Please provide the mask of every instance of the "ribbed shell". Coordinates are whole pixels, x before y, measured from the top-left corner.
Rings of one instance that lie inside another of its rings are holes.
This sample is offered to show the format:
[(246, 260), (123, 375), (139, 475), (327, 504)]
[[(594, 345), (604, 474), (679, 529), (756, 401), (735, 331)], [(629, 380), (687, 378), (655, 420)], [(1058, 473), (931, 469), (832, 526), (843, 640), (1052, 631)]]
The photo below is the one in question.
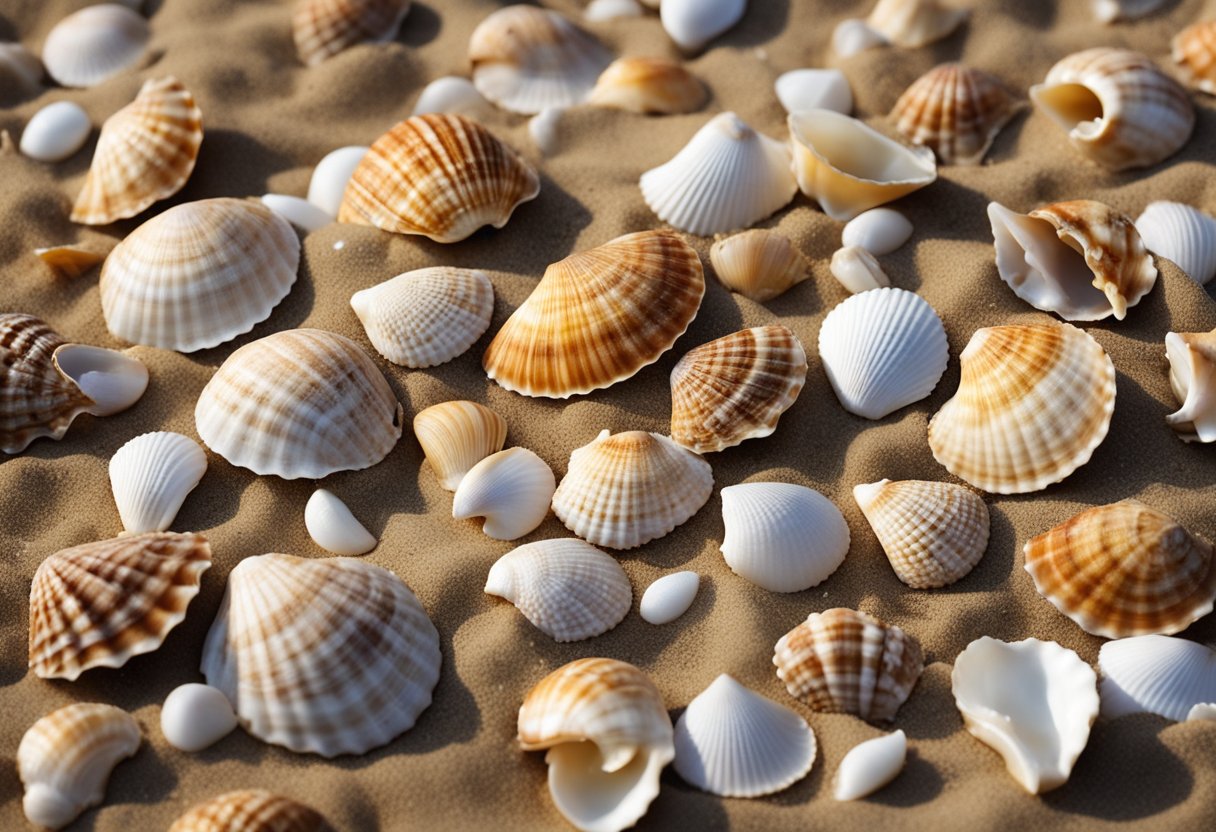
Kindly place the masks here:
[(485, 350), (483, 364), (489, 377), (503, 387), (525, 395), (565, 398), (608, 386), (628, 378), (657, 359), (679, 339), (698, 312), (705, 287), (702, 265), (695, 250), (672, 233), (645, 231), (619, 237), (594, 249), (578, 252), (550, 266), (530, 296), (508, 319)]
[(185, 499), (201, 479), (207, 468), (206, 454), (195, 440), (174, 432), (153, 432), (140, 435), (128, 441), (111, 458), (108, 469), (112, 489), (125, 531), (135, 534), (164, 531), (171, 525)]
[(250, 343), (233, 352), (204, 388), (194, 409), (198, 434), (207, 446), (234, 465), (288, 479), (304, 478), (319, 479), (335, 471), (364, 469), (379, 462), (395, 446), (403, 427), (403, 409), (377, 367), (362, 349), (346, 337), (314, 328), (282, 331)]
[(1171, 43), (1172, 57), (1178, 68), (1179, 75), (1191, 86), (1211, 95), (1216, 95), (1216, 20), (1208, 20), (1195, 23), (1176, 35)]
[(95, 86), (139, 64), (144, 55), (150, 36), (149, 22), (137, 12), (120, 3), (104, 3), (86, 7), (64, 18), (48, 33), (42, 48), (42, 60), (49, 75), (62, 86), (86, 88)]
[(1194, 706), (1216, 701), (1216, 651), (1202, 644), (1184, 639), (1158, 635), (1146, 635), (1107, 642), (1100, 647), (1098, 663), (1102, 678), (1100, 686), (1102, 716), (1115, 717), (1130, 713), (1149, 712), (1177, 721), (1186, 720)]
[(960, 356), (961, 374), (959, 389), (931, 419), (927, 433), (934, 457), (952, 473), (983, 491), (1006, 494), (1034, 492), (1062, 480), (1086, 462), (1107, 434), (1115, 402), (1115, 369), (1100, 345), (1086, 333), (1065, 323), (993, 327), (976, 331)]
[(1206, 333), (1168, 333), (1166, 337), (1166, 352), (1170, 365), (1170, 384), (1180, 405), (1177, 411), (1166, 416), (1166, 421), (1185, 441), (1216, 442), (1216, 330)]
[(91, 667), (122, 667), (131, 657), (158, 649), (170, 631), (184, 619), (189, 602), (198, 594), (202, 575), (211, 565), (211, 547), (203, 535), (156, 532), (94, 542), (62, 550), (45, 559), (35, 574), (30, 592), (28, 653), (30, 666), (39, 677), (74, 679)]
[(596, 106), (616, 108), (643, 114), (671, 114), (695, 112), (703, 106), (708, 95), (703, 84), (678, 62), (662, 58), (626, 57), (614, 62), (599, 76), (587, 102)]
[(908, 48), (919, 48), (946, 37), (967, 19), (970, 11), (933, 0), (879, 0), (865, 22), (891, 43)]
[(469, 401), (456, 400), (433, 405), (417, 413), (413, 421), (413, 429), (427, 460), (443, 488), (454, 492), (465, 474), (482, 459), (501, 450), (507, 434), (507, 424), (501, 416), (483, 405)]
[(441, 662), (438, 633), (418, 600), (401, 579), (381, 567), (351, 558), (303, 559), (280, 553), (246, 558), (231, 571), (223, 602), (205, 641), (201, 669), (209, 684), (222, 690), (232, 703), (244, 729), (264, 742), (327, 757), (363, 753), (387, 743), (414, 725), (419, 715), (430, 705)]
[(727, 288), (758, 302), (770, 300), (810, 277), (807, 261), (786, 236), (770, 229), (751, 229), (714, 242), (710, 250), (710, 260), (719, 279)]
[(194, 168), (203, 136), (202, 115), (192, 95), (177, 79), (170, 76), (145, 82), (135, 100), (114, 114), (103, 123), (85, 183), (73, 206), (70, 220), (88, 225), (103, 225), (138, 214), (156, 202), (177, 193), (184, 185)]
[(332, 832), (332, 828), (323, 816), (312, 808), (292, 799), (263, 790), (241, 790), (223, 794), (195, 806), (177, 819), (168, 832)]
[(1165, 201), (1154, 201), (1148, 205), (1135, 222), (1135, 226), (1148, 250), (1175, 263), (1189, 278), (1204, 286), (1216, 275), (1216, 218), (1187, 204)]
[(300, 0), (292, 14), (293, 37), (300, 60), (308, 66), (315, 66), (342, 51), (365, 41), (386, 41), (392, 39), (411, 6), (410, 0)]
[(979, 165), (1000, 130), (1021, 107), (1007, 91), (996, 76), (951, 62), (934, 68), (914, 82), (898, 99), (891, 113), (891, 118), (900, 134), (911, 143), (931, 148), (943, 164)]
[(488, 456), (477, 463), (463, 476), (453, 496), (452, 515), (454, 519), (485, 518), (483, 533), (498, 540), (514, 540), (534, 530), (545, 519), (555, 488), (555, 478), (547, 463), (529, 449), (515, 447)]
[(57, 440), (64, 435), (76, 415), (89, 410), (94, 403), (73, 380), (60, 371), (53, 360), (54, 353), (66, 341), (41, 319), (21, 313), (0, 313), (0, 450), (7, 454), (19, 453), (38, 437), (47, 436)]

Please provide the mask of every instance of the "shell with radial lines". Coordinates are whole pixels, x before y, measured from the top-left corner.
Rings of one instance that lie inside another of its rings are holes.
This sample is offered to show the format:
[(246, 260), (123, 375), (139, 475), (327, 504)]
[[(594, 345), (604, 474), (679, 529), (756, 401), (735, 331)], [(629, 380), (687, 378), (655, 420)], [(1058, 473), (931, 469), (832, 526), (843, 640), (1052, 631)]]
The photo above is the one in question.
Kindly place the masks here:
[(300, 0), (292, 13), (293, 38), (299, 58), (306, 65), (315, 66), (346, 49), (367, 41), (380, 42), (392, 40), (411, 6), (410, 0)]
[(465, 474), (481, 460), (501, 450), (507, 436), (507, 425), (504, 419), (488, 407), (471, 401), (455, 400), (434, 405), (417, 413), (412, 421), (415, 435), (442, 488), (454, 492)]
[(892, 44), (908, 48), (918, 48), (947, 37), (969, 17), (969, 10), (934, 0), (879, 0), (865, 22)]
[(1193, 641), (1161, 635), (1144, 635), (1107, 642), (1099, 649), (1098, 664), (1102, 677), (1100, 685), (1101, 715), (1112, 718), (1132, 713), (1147, 712), (1178, 721), (1186, 720), (1196, 706), (1216, 701), (1216, 650)]
[(1150, 203), (1135, 221), (1135, 226), (1148, 250), (1175, 263), (1188, 277), (1205, 286), (1216, 274), (1216, 218), (1205, 212), (1184, 203), (1165, 201), (1155, 201)]
[(1169, 375), (1171, 387), (1180, 406), (1177, 411), (1166, 416), (1166, 421), (1185, 441), (1216, 442), (1216, 330), (1205, 333), (1168, 333), (1165, 338), (1166, 352), (1170, 367)]
[(126, 443), (111, 458), (108, 469), (113, 495), (126, 532), (135, 534), (164, 531), (172, 524), (185, 499), (198, 484), (207, 468), (206, 454), (196, 441), (178, 433), (159, 431), (137, 436)]
[(758, 302), (764, 302), (779, 296), (792, 287), (810, 277), (807, 261), (786, 235), (769, 229), (752, 229), (715, 241), (710, 250), (710, 259), (719, 280), (729, 289)]
[(50, 77), (65, 87), (86, 88), (96, 86), (126, 70), (134, 70), (144, 57), (150, 38), (149, 22), (136, 11), (120, 3), (103, 3), (85, 7), (61, 20), (47, 35), (42, 47), (42, 61)]
[(890, 116), (900, 134), (910, 143), (931, 148), (943, 164), (978, 165), (1002, 128), (1022, 106), (992, 74), (950, 62), (934, 68), (914, 82), (898, 99)]
[(703, 106), (707, 97), (705, 86), (680, 63), (662, 58), (629, 57), (619, 59), (607, 67), (599, 77), (588, 99), (589, 104), (647, 114), (671, 114), (695, 112)]
[(546, 517), (556, 486), (554, 474), (546, 462), (531, 450), (515, 447), (489, 455), (477, 463), (462, 477), (453, 497), (452, 514), (454, 519), (484, 518), (483, 533), (496, 540), (514, 540), (534, 530)]
[(174, 822), (167, 832), (333, 832), (333, 828), (319, 812), (296, 800), (259, 789), (252, 789), (224, 793), (194, 806)]
[(1174, 37), (1171, 43), (1171, 54), (1180, 75), (1188, 85), (1211, 95), (1216, 95), (1216, 20), (1207, 20), (1194, 23)]

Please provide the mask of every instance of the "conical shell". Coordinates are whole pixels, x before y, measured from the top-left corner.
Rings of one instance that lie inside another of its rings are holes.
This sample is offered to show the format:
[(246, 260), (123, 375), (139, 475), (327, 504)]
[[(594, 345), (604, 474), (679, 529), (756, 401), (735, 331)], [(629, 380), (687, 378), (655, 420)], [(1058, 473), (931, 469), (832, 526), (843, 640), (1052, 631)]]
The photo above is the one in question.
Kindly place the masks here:
[(690, 608), (698, 593), (701, 577), (694, 571), (682, 571), (663, 576), (653, 582), (645, 591), (639, 605), (639, 614), (644, 620), (653, 625), (663, 625), (675, 620), (681, 616)]
[(1216, 592), (1216, 565), (1211, 544), (1194, 535), (1166, 515), (1133, 499), (1084, 511), (1063, 524), (1028, 541), (1024, 547), (1025, 567), (1040, 594), (1086, 631), (1107, 638), (1176, 633), (1212, 611)]
[(1146, 635), (1106, 642), (1100, 649), (1098, 663), (1102, 678), (1100, 685), (1101, 715), (1111, 718), (1131, 713), (1147, 712), (1178, 721), (1189, 719), (1193, 707), (1216, 700), (1216, 651), (1201, 644), (1183, 639), (1159, 635)]
[(424, 368), (444, 363), (464, 353), (488, 329), (494, 306), (494, 290), (488, 277), (483, 271), (439, 266), (404, 273), (368, 289), (355, 293), (350, 301), (372, 344), (381, 355), (393, 363), (412, 368)]
[(972, 642), (956, 659), (952, 675), (953, 696), (969, 733), (1001, 754), (1011, 775), (1028, 793), (1037, 794), (1057, 788), (1066, 782), (1079, 755), (1083, 751), (1099, 709), (1096, 673), (1074, 652), (1055, 643), (1031, 638), (1011, 644), (985, 636)]
[(918, 641), (901, 629), (861, 612), (845, 608), (836, 608), (813, 614), (777, 642), (773, 661), (790, 694), (815, 710), (832, 713), (850, 713), (872, 722), (891, 721), (916, 684), (923, 668), (923, 654)]
[(872, 253), (859, 246), (849, 245), (838, 250), (833, 254), (829, 266), (830, 273), (851, 295), (891, 286), (890, 280)]
[(177, 193), (184, 185), (194, 168), (203, 136), (202, 115), (191, 93), (174, 77), (147, 80), (134, 101), (118, 111), (103, 123), (85, 184), (72, 207), (71, 221), (88, 225), (103, 225), (138, 214), (156, 202)]
[(665, 0), (659, 8), (661, 21), (664, 29), (674, 42), (682, 49), (689, 52), (699, 51), (713, 40), (736, 25), (746, 10), (747, 0)]
[(1091, 4), (1095, 18), (1100, 22), (1109, 24), (1114, 22), (1135, 20), (1150, 15), (1166, 6), (1169, 0), (1091, 0)]
[(1085, 463), (1107, 434), (1114, 408), (1116, 387), (1114, 365), (1098, 343), (1088, 334), (1068, 324), (1041, 324), (994, 327), (978, 330), (960, 355), (961, 376), (958, 390), (929, 422), (929, 443), (935, 458), (949, 471), (974, 486), (988, 492), (1005, 494), (1035, 492), (1063, 479)]
[(1020, 104), (1007, 91), (996, 76), (951, 62), (934, 68), (914, 82), (898, 99), (891, 113), (896, 129), (910, 143), (931, 148), (943, 164), (975, 165), (980, 163), (1001, 129), (1020, 110)]
[(1180, 405), (1179, 410), (1166, 416), (1166, 421), (1185, 441), (1216, 442), (1216, 330), (1206, 333), (1168, 333), (1166, 337), (1166, 352), (1170, 367), (1170, 384)]
[(933, 0), (880, 0), (865, 22), (894, 45), (910, 48), (919, 48), (948, 36), (967, 19), (970, 11)]
[(632, 605), (632, 588), (624, 571), (613, 557), (579, 539), (551, 539), (523, 545), (502, 556), (490, 569), (485, 587), (485, 593), (501, 597), (512, 603), (537, 628), (558, 642), (581, 641), (609, 631), (625, 617)]
[(804, 718), (794, 711), (751, 690), (727, 674), (722, 674), (691, 702), (676, 723), (674, 739), (676, 754), (672, 765), (684, 780), (704, 791), (727, 797), (758, 797), (788, 788), (810, 772), (817, 754), (817, 745), (814, 733)]
[(340, 556), (352, 556), (364, 554), (375, 548), (378, 541), (358, 520), (340, 498), (326, 489), (317, 489), (305, 505), (304, 519), (309, 535), (316, 544), (327, 551)]
[(1148, 250), (1175, 263), (1189, 278), (1204, 286), (1216, 275), (1216, 218), (1189, 205), (1166, 201), (1154, 201), (1148, 205), (1135, 222), (1135, 226)]
[(1216, 21), (1207, 20), (1195, 23), (1182, 31), (1171, 42), (1172, 57), (1178, 68), (1179, 73), (1186, 83), (1192, 87), (1212, 95), (1216, 95)]
[(1052, 67), (1043, 83), (1029, 88), (1032, 102), (1067, 132), (1070, 143), (1087, 158), (1112, 171), (1155, 165), (1177, 152), (1189, 139), (1195, 123), (1194, 108), (1185, 89), (1161, 71), (1148, 57), (1133, 51), (1098, 46), (1067, 56)]
[(221, 690), (233, 704), (243, 728), (263, 742), (329, 757), (344, 754), (358, 755), (385, 744), (413, 726), (419, 715), (430, 705), (441, 662), (438, 634), (421, 604), (401, 579), (381, 567), (353, 558), (304, 559), (282, 554), (268, 554), (244, 559), (230, 573), (224, 598), (204, 645), (201, 669), (209, 684)]
[(856, 485), (853, 490), (854, 498), (873, 530), (899, 579), (912, 588), (919, 589), (937, 588), (954, 583), (969, 573), (984, 555), (989, 537), (989, 513), (983, 500), (967, 488), (949, 483), (911, 480), (896, 482), (885, 479), (880, 482)]
[(574, 254), (548, 267), (539, 284), (496, 334), (484, 353), (483, 364), (489, 377), (503, 387), (525, 395), (565, 398), (608, 386), (625, 379), (658, 359), (680, 337), (697, 314), (705, 288), (702, 266), (696, 251), (673, 234), (653, 230), (621, 236), (601, 246)]
[(546, 516), (556, 486), (554, 474), (545, 461), (528, 449), (516, 447), (492, 454), (481, 460), (464, 475), (454, 493), (452, 515), (454, 519), (485, 518), (483, 533), (496, 540), (514, 540), (534, 530)]
[(332, 832), (333, 828), (322, 815), (310, 807), (292, 799), (263, 790), (242, 790), (223, 794), (195, 806), (178, 818), (168, 832)]
[(879, 790), (897, 776), (905, 765), (907, 746), (906, 736), (901, 729), (860, 743), (849, 750), (841, 761), (833, 779), (833, 796), (838, 801), (848, 801), (863, 798)]
[(457, 114), (425, 114), (402, 121), (374, 142), (349, 180), (338, 215), (338, 221), (371, 225), (394, 233), (422, 235), (442, 244), (466, 239), (485, 224), (502, 229), (517, 206), (538, 196), (540, 181), (532, 167), (481, 125)]
[(727, 112), (714, 117), (699, 130), (682, 150), (668, 162), (644, 173), (639, 182), (643, 199), (660, 219), (681, 230), (700, 235), (710, 235), (747, 227), (770, 215), (791, 201), (797, 189), (790, 171), (790, 153), (785, 145), (754, 130), (733, 113)]
[(74, 679), (91, 667), (121, 667), (132, 657), (158, 649), (170, 631), (184, 619), (189, 602), (198, 594), (202, 575), (211, 565), (211, 547), (203, 535), (159, 532), (100, 541), (62, 550), (45, 559), (35, 574), (30, 592), (28, 653), (30, 666), (39, 677)]
[(566, 474), (553, 496), (552, 507), (558, 518), (573, 532), (593, 544), (614, 549), (630, 549), (664, 536), (693, 516), (707, 501), (713, 489), (712, 469), (706, 461), (664, 436), (640, 431), (629, 431), (612, 435), (605, 429), (590, 443), (572, 452)]
[(34, 254), (56, 272), (70, 278), (79, 277), (104, 260), (107, 254), (90, 249), (73, 245), (63, 245), (34, 249)]
[(678, 62), (660, 58), (627, 57), (619, 59), (609, 65), (599, 77), (587, 100), (589, 104), (647, 114), (671, 114), (695, 112), (703, 106), (708, 95), (703, 84)]
[(818, 339), (819, 354), (832, 387), (843, 407), (850, 412), (868, 419), (881, 419), (899, 409), (927, 397), (937, 385), (948, 364), (948, 345), (943, 324), (934, 309), (916, 294), (897, 288), (883, 287), (853, 295), (833, 309), (821, 326)]
[(758, 302), (764, 302), (780, 295), (793, 286), (809, 278), (810, 274), (806, 260), (785, 235), (769, 229), (753, 229), (716, 241), (710, 249), (710, 260), (719, 279), (727, 288)]
[(335, 471), (364, 469), (379, 462), (394, 447), (403, 429), (403, 410), (377, 366), (358, 345), (343, 336), (315, 329), (299, 329), (279, 332), (250, 343), (233, 352), (204, 388), (194, 409), (198, 435), (207, 446), (234, 465), (288, 479), (320, 479)]
[(150, 37), (149, 22), (134, 10), (117, 3), (104, 3), (86, 7), (64, 18), (48, 33), (42, 48), (42, 59), (48, 74), (64, 87), (93, 87), (137, 65), (142, 59)]
[(454, 492), (465, 474), (482, 459), (501, 450), (507, 434), (507, 424), (501, 416), (483, 405), (474, 402), (458, 400), (440, 403), (418, 412), (413, 419), (413, 429), (427, 460), (444, 489)]
[(367, 41), (386, 41), (392, 39), (411, 6), (410, 0), (300, 0), (292, 14), (293, 37), (300, 60), (308, 66), (316, 66), (345, 49)]
[(186, 497), (197, 485), (208, 467), (205, 452), (194, 440), (174, 432), (152, 432), (135, 437), (123, 445), (110, 460), (108, 471), (113, 494), (126, 532), (135, 534), (164, 531), (171, 525)]
[(23, 807), (27, 819), (38, 827), (57, 829), (66, 826), (87, 809), (102, 802), (106, 785), (112, 770), (119, 762), (135, 754), (141, 743), (140, 729), (134, 718), (124, 711), (111, 705), (94, 703), (75, 703), (59, 709), (38, 720), (23, 736), (17, 751), (16, 763), (19, 776), (25, 788)]

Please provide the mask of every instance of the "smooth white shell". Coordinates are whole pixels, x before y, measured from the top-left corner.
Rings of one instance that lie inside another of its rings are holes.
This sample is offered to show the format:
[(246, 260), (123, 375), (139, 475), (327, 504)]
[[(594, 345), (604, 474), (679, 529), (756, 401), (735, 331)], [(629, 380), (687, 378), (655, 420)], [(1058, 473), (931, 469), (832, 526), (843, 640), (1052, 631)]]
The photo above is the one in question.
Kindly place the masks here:
[(84, 145), (91, 131), (92, 125), (88, 115), (78, 104), (68, 101), (58, 101), (43, 107), (29, 121), (21, 135), (19, 150), (28, 157), (42, 162), (57, 162), (68, 158), (74, 154)]
[(315, 167), (311, 178), (306, 200), (321, 209), (335, 219), (339, 211), (347, 183), (370, 148), (361, 146), (346, 146), (330, 152)]
[(842, 232), (842, 242), (844, 246), (858, 246), (877, 256), (886, 255), (896, 250), (906, 243), (913, 231), (913, 225), (904, 215), (893, 209), (881, 207), (865, 211), (855, 217), (846, 224)]
[(747, 0), (664, 0), (660, 6), (660, 17), (664, 29), (672, 40), (683, 49), (691, 52), (699, 50), (711, 41), (731, 28), (741, 19), (746, 9)]
[(161, 730), (169, 744), (182, 751), (197, 752), (213, 745), (237, 727), (238, 720), (227, 697), (219, 690), (206, 684), (190, 683), (176, 687), (166, 698), (161, 709)]
[(55, 365), (76, 383), (81, 390), (95, 402), (87, 412), (95, 416), (112, 415), (128, 408), (141, 398), (147, 386), (149, 377), (147, 367), (136, 358), (118, 351), (78, 344), (65, 344), (57, 349), (54, 355)]
[(0, 77), (4, 77), (14, 83), (14, 87), (4, 90), (8, 96), (32, 97), (40, 93), (43, 74), (43, 66), (41, 60), (19, 43), (0, 43)]
[(835, 69), (806, 68), (787, 71), (777, 78), (774, 85), (776, 95), (785, 110), (790, 113), (813, 109), (825, 109), (847, 114), (853, 110), (853, 97), (847, 80), (843, 73)]
[(1189, 277), (1202, 285), (1207, 284), (1216, 273), (1216, 218), (1189, 205), (1166, 201), (1151, 202), (1134, 222), (1146, 248), (1153, 253), (1172, 261)]
[(550, 107), (545, 109), (528, 121), (528, 130), (531, 138), (543, 155), (547, 156), (555, 154), (558, 148), (559, 124), (562, 116), (563, 108), (557, 107)]
[(844, 288), (853, 294), (890, 286), (890, 281), (872, 253), (858, 246), (847, 246), (836, 251), (831, 259), (829, 268), (831, 273)]
[(207, 469), (206, 453), (197, 442), (181, 434), (170, 432), (152, 432), (135, 437), (122, 446), (109, 461), (109, 476), (116, 504), (126, 532), (134, 534), (163, 531), (169, 528), (189, 493), (196, 487)]
[(636, 17), (640, 16), (644, 13), (643, 9), (636, 0), (591, 0), (584, 11), (584, 19), (590, 22), (601, 22), (619, 18)]
[(871, 27), (866, 21), (859, 19), (847, 19), (840, 22), (833, 31), (831, 38), (832, 51), (840, 58), (848, 58), (861, 52), (873, 48), (887, 45), (888, 41), (881, 33)]
[(326, 489), (317, 489), (307, 502), (304, 514), (305, 525), (311, 538), (320, 547), (336, 555), (347, 556), (361, 555), (372, 550), (379, 542), (357, 519), (341, 499)]
[(1099, 650), (1098, 666), (1103, 678), (1100, 685), (1102, 716), (1110, 718), (1132, 713), (1147, 712), (1177, 721), (1186, 720), (1194, 707), (1216, 701), (1216, 652), (1204, 645), (1181, 638), (1159, 635), (1147, 635), (1108, 641)]
[(1194, 706), (1188, 713), (1186, 721), (1216, 721), (1216, 703), (1201, 703)]
[(681, 571), (658, 578), (646, 589), (640, 602), (639, 613), (644, 620), (653, 625), (662, 625), (675, 620), (684, 614), (692, 604), (699, 590), (700, 577), (695, 571)]
[(266, 194), (261, 197), (261, 202), (285, 220), (308, 233), (315, 231), (333, 222), (335, 218), (305, 199), (296, 196), (275, 194)]
[(445, 76), (430, 82), (424, 89), (415, 103), (412, 115), (418, 115), (430, 113), (453, 113), (481, 119), (493, 112), (493, 105), (483, 97), (470, 80), (457, 76)]
[(112, 2), (86, 7), (64, 18), (48, 34), (42, 48), (42, 59), (49, 75), (61, 85), (69, 87), (92, 87), (136, 65), (143, 56), (150, 34), (147, 20), (127, 7)]
[(1216, 359), (1185, 340), (1195, 336), (1169, 332), (1165, 337), (1166, 355), (1170, 365), (1169, 380), (1180, 409), (1166, 416), (1166, 422), (1177, 431), (1180, 438), (1187, 442), (1198, 441), (1204, 443), (1216, 442)]
[(557, 485), (552, 470), (531, 450), (515, 447), (493, 454), (480, 461), (463, 476), (454, 494), (452, 515), (456, 519), (484, 517), (483, 533), (498, 540), (513, 540), (534, 530), (544, 518)]
[(834, 798), (838, 801), (850, 801), (865, 797), (877, 791), (890, 782), (899, 774), (905, 764), (907, 747), (906, 736), (901, 729), (891, 733), (862, 742), (850, 749), (840, 763), (833, 781)]

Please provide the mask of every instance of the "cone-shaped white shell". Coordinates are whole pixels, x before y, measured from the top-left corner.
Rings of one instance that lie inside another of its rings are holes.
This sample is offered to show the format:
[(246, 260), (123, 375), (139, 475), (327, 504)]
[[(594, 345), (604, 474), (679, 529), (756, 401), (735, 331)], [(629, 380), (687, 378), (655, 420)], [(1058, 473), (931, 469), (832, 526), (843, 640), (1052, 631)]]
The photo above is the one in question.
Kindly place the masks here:
[(1181, 333), (1171, 332), (1166, 335), (1166, 354), (1169, 361), (1171, 386), (1180, 406), (1176, 412), (1167, 415), (1166, 420), (1184, 441), (1216, 442), (1216, 330), (1210, 333)]
[(1183, 203), (1164, 201), (1151, 202), (1136, 220), (1135, 225), (1147, 249), (1157, 255), (1172, 261), (1189, 277), (1202, 285), (1208, 283), (1216, 273), (1216, 219), (1204, 212)]
[(844, 288), (852, 294), (856, 294), (890, 286), (890, 280), (873, 255), (865, 249), (858, 246), (847, 246), (836, 251), (831, 259), (829, 268), (831, 273)]
[(456, 400), (434, 405), (416, 413), (413, 424), (415, 434), (442, 488), (454, 492), (465, 474), (475, 465), (488, 456), (501, 450), (508, 430), (505, 420), (492, 410), (475, 402)]
[(190, 438), (174, 432), (154, 432), (138, 436), (127, 442), (114, 454), (109, 464), (109, 476), (114, 496), (125, 531), (135, 534), (166, 530), (172, 523), (186, 497), (197, 485), (207, 468), (206, 455), (202, 448)]
[(445, 76), (432, 81), (425, 87), (415, 103), (412, 115), (419, 115), (429, 113), (453, 113), (481, 119), (493, 112), (493, 107), (468, 79), (455, 76)]
[(1100, 685), (1101, 699), (1101, 712), (1104, 717), (1116, 717), (1131, 713), (1148, 712), (1176, 721), (1186, 720), (1193, 707), (1216, 700), (1216, 652), (1201, 644), (1181, 638), (1159, 635), (1145, 635), (1105, 642), (1099, 652), (1098, 665), (1103, 678)]
[(368, 152), (369, 147), (359, 146), (347, 146), (332, 151), (322, 158), (315, 168), (311, 177), (306, 200), (331, 216), (336, 218), (342, 203), (344, 192), (355, 170)]
[(891, 733), (860, 743), (849, 750), (841, 762), (833, 779), (833, 797), (839, 801), (850, 801), (865, 797), (877, 791), (890, 782), (899, 774), (905, 763), (907, 747), (906, 736), (901, 729)]
[(238, 720), (227, 697), (217, 689), (204, 684), (190, 683), (175, 688), (166, 698), (162, 706), (160, 723), (163, 734), (170, 745), (182, 751), (197, 752), (213, 745), (237, 727)]
[(639, 613), (644, 620), (653, 625), (662, 625), (675, 620), (685, 613), (694, 601), (699, 589), (700, 577), (695, 571), (683, 571), (666, 575), (656, 580), (646, 589), (640, 602)]
[(555, 478), (551, 469), (538, 455), (528, 449), (515, 447), (493, 454), (480, 461), (463, 476), (454, 493), (452, 515), (455, 519), (484, 518), (483, 533), (498, 540), (513, 540), (530, 532), (540, 525), (548, 511), (556, 486)]
[(681, 48), (691, 52), (699, 50), (711, 41), (731, 28), (741, 19), (746, 9), (747, 0), (664, 0), (659, 8), (662, 25), (670, 38)]
[(787, 72), (778, 77), (774, 85), (776, 95), (785, 110), (790, 113), (814, 109), (825, 109), (847, 114), (853, 109), (853, 97), (847, 80), (843, 73), (836, 69), (795, 69)]
[(61, 85), (69, 87), (92, 87), (136, 65), (142, 57), (150, 37), (148, 21), (130, 8), (116, 3), (106, 3), (87, 7), (61, 20), (47, 35), (42, 51), (42, 59), (49, 75)]
[(842, 245), (847, 246), (858, 246), (877, 256), (888, 254), (896, 250), (906, 243), (913, 231), (913, 224), (900, 212), (887, 208), (874, 208), (859, 214), (847, 223), (842, 232)]
[(296, 196), (277, 194), (266, 194), (260, 198), (262, 203), (280, 217), (308, 234), (334, 222), (334, 218), (306, 200)]
[(322, 548), (337, 555), (348, 556), (360, 555), (372, 550), (379, 542), (357, 519), (341, 499), (326, 489), (317, 489), (307, 502), (304, 514), (305, 525), (313, 541)]
[(39, 161), (54, 162), (66, 159), (74, 154), (83, 146), (91, 131), (92, 125), (88, 115), (80, 105), (69, 101), (59, 101), (48, 105), (37, 112), (29, 121), (21, 135), (19, 149), (25, 156)]

